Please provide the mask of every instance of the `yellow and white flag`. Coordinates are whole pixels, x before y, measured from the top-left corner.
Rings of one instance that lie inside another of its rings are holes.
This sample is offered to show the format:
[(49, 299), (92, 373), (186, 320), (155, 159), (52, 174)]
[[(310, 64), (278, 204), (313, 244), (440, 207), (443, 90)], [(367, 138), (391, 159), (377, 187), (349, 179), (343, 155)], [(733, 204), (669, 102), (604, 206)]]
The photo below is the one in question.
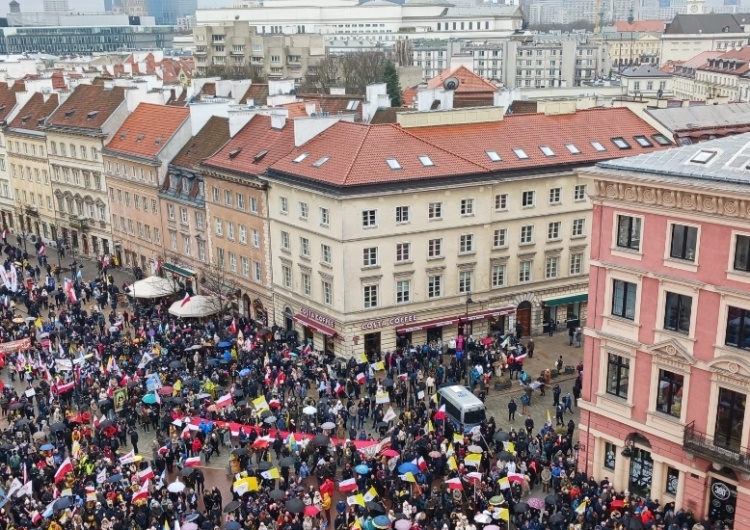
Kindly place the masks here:
[(278, 479), (280, 478), (280, 474), (279, 469), (275, 467), (261, 473), (261, 476), (265, 479), (271, 480), (272, 479)]
[(374, 500), (374, 499), (378, 497), (378, 494), (374, 487), (371, 486), (369, 490), (364, 494), (364, 497), (365, 501), (370, 502)]

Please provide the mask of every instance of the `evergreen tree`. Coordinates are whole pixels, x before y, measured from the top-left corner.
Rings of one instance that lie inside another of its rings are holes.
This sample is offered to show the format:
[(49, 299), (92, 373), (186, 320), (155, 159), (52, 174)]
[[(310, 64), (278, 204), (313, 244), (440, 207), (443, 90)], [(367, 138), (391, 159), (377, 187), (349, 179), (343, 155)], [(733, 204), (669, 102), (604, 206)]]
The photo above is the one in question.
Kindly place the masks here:
[(402, 104), (402, 99), (400, 81), (395, 65), (392, 61), (388, 61), (385, 66), (383, 78), (387, 86), (387, 94), (389, 95), (392, 107), (400, 107)]

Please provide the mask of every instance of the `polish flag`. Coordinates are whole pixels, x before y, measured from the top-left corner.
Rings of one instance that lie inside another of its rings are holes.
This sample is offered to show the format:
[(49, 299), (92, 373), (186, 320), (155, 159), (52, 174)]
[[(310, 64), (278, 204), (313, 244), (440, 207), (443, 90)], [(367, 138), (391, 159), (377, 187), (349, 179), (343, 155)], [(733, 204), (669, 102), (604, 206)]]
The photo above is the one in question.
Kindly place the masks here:
[(184, 462), (184, 467), (199, 467), (201, 462), (200, 457), (190, 457), (192, 458), (187, 458)]
[(145, 469), (141, 471), (138, 472), (138, 477), (139, 481), (149, 480), (154, 478), (155, 476), (154, 472), (150, 466)]
[(339, 383), (337, 383), (335, 389), (335, 394), (339, 394), (339, 393), (344, 391), (345, 390), (343, 386)]
[(182, 301), (180, 307), (182, 307), (188, 303), (189, 303), (191, 299), (189, 294), (186, 291), (185, 296)]
[(70, 459), (68, 456), (62, 463), (58, 469), (54, 476), (54, 483), (56, 484), (65, 478), (66, 474), (73, 472), (73, 467)]
[(460, 478), (456, 477), (456, 478), (449, 479), (445, 481), (445, 482), (449, 489), (463, 489), (463, 485)]
[(312, 349), (312, 347), (311, 343), (308, 342), (305, 346), (302, 351), (302, 353), (306, 355), (307, 354), (311, 353)]
[(72, 382), (64, 383), (58, 383), (55, 387), (56, 390), (58, 394), (64, 393), (73, 390), (75, 386), (75, 381), (70, 381)]
[(364, 373), (360, 372), (361, 373), (357, 374), (356, 379), (359, 384), (364, 384), (366, 379)]
[(419, 457), (416, 462), (416, 464), (421, 471), (425, 471), (428, 467), (426, 462), (423, 457)]
[(434, 415), (433, 419), (438, 420), (442, 420), (446, 419), (446, 406), (443, 404)]
[(339, 484), (339, 491), (344, 492), (353, 491), (359, 489), (354, 478), (350, 479), (341, 481)]
[(132, 498), (132, 502), (136, 502), (140, 500), (146, 500), (149, 496), (150, 481), (146, 480), (140, 489), (134, 494)]
[(220, 408), (226, 407), (232, 404), (233, 402), (232, 394), (228, 393), (219, 398), (216, 402), (216, 406)]
[(515, 359), (515, 361), (519, 363), (523, 362), (526, 358), (527, 357), (527, 353), (524, 353), (524, 354), (516, 356)]
[(233, 335), (237, 334), (237, 327), (234, 319), (233, 319), (230, 326), (230, 331)]

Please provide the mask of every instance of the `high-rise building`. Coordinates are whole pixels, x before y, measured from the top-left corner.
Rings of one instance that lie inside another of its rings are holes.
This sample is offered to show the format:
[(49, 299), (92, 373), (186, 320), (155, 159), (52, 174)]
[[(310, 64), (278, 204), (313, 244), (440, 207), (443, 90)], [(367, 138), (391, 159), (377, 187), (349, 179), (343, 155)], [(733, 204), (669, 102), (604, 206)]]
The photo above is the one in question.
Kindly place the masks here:
[(158, 25), (176, 25), (179, 18), (191, 15), (195, 15), (197, 8), (197, 0), (146, 0), (147, 11), (149, 15), (154, 16)]
[(45, 13), (69, 13), (69, 7), (68, 0), (44, 0), (43, 5), (43, 9)]

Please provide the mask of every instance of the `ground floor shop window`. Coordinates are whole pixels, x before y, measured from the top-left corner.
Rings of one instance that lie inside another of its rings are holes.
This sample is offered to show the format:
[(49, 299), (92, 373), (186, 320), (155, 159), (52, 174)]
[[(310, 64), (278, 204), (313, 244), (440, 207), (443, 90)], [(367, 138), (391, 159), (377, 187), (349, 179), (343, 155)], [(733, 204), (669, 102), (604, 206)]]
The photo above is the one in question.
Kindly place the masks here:
[(381, 347), (381, 335), (380, 331), (375, 333), (369, 333), (364, 335), (364, 345), (365, 353), (369, 354), (375, 352), (379, 352)]
[(630, 464), (629, 487), (629, 492), (642, 496), (649, 496), (651, 488), (651, 481), (653, 473), (653, 462), (650, 452), (639, 448), (633, 448)]
[(432, 328), (427, 330), (427, 340), (428, 344), (435, 342), (442, 341), (443, 337), (443, 327)]

